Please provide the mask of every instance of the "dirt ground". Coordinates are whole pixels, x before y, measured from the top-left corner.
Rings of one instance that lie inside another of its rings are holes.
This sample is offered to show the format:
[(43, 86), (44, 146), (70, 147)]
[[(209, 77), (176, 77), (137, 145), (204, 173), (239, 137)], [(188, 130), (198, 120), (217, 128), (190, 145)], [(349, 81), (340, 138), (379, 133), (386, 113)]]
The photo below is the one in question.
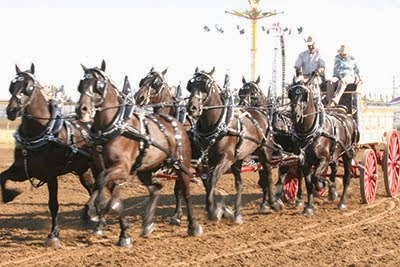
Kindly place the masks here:
[[(74, 175), (67, 175), (60, 177), (59, 188), (59, 200), (60, 204), (59, 219), (61, 229), (62, 247), (56, 249), (43, 247), (43, 243), (50, 231), (51, 220), (47, 205), (47, 190), (46, 186), (35, 189), (27, 182), (20, 183), (8, 182), (7, 187), (16, 188), (23, 192), (12, 202), (0, 205), (0, 266), (109, 266), (400, 266), (400, 198), (388, 198), (384, 196), (383, 176), (380, 169), (377, 200), (371, 205), (361, 204), (358, 178), (352, 179), (348, 203), (348, 211), (340, 212), (336, 209), (337, 201), (329, 202), (326, 197), (318, 198), (316, 202), (316, 214), (311, 217), (301, 216), (301, 210), (289, 205), (281, 212), (267, 215), (257, 213), (261, 197), (256, 173), (243, 173), (244, 187), (243, 210), (245, 222), (240, 225), (233, 225), (225, 219), (217, 223), (207, 221), (204, 211), (204, 192), (202, 185), (192, 184), (196, 215), (204, 230), (204, 235), (195, 238), (186, 236), (187, 222), (185, 217), (181, 227), (172, 226), (166, 223), (174, 208), (173, 191), (173, 182), (163, 181), (163, 193), (160, 199), (156, 220), (157, 228), (148, 239), (140, 238), (141, 221), (147, 201), (147, 190), (134, 179), (125, 186), (124, 192), (131, 225), (131, 235), (135, 241), (132, 248), (120, 248), (115, 246), (119, 232), (119, 227), (115, 216), (109, 215), (107, 219), (109, 224), (103, 236), (93, 236), (89, 233), (92, 226), (84, 225), (80, 218), (83, 205), (89, 197)], [(231, 175), (225, 175), (220, 181), (218, 188), (226, 203), (232, 206), (235, 192)], [(0, 171), (5, 170), (13, 161), (13, 146), (1, 144), (0, 151)], [(338, 187), (341, 194), (341, 179), (338, 179)]]

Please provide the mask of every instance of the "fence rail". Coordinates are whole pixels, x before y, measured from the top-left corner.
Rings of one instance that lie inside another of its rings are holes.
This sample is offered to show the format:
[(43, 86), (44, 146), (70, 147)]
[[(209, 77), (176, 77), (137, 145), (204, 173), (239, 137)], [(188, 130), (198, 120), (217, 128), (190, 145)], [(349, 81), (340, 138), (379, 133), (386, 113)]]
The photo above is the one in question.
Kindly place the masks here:
[[(75, 113), (75, 105), (63, 105), (63, 114), (67, 116), (71, 115)], [(7, 104), (0, 104), (0, 118), (7, 118), (6, 110)]]

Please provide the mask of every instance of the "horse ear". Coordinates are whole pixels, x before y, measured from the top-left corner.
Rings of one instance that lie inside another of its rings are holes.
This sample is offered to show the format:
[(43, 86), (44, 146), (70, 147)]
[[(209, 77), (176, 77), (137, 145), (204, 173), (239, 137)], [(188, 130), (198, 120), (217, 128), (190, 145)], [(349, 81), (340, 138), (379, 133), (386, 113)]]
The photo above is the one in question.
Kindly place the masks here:
[(258, 85), (260, 81), (260, 76), (258, 76), (257, 81), (256, 79), (255, 84), (257, 84)]
[(150, 72), (149, 70), (150, 73), (154, 71), (154, 67), (151, 67)]
[(209, 73), (210, 77), (211, 76), (214, 74), (215, 70), (215, 65), (213, 68)]
[(106, 67), (106, 64), (104, 59), (103, 58), (101, 65), (101, 70), (104, 71), (105, 71)]
[(195, 73), (199, 72), (199, 68), (197, 66), (195, 69)]
[(164, 76), (167, 72), (168, 68), (167, 68), (162, 72), (160, 73)]
[(242, 74), (242, 83), (245, 84), (246, 82), (246, 80), (244, 76)]
[(82, 69), (86, 72), (88, 70), (82, 63), (81, 65)]
[(16, 63), (15, 68), (16, 68), (16, 72), (17, 74), (21, 72), (21, 71), (17, 65)]
[(33, 63), (31, 63), (30, 71), (32, 75), (33, 74), (35, 73), (35, 68)]

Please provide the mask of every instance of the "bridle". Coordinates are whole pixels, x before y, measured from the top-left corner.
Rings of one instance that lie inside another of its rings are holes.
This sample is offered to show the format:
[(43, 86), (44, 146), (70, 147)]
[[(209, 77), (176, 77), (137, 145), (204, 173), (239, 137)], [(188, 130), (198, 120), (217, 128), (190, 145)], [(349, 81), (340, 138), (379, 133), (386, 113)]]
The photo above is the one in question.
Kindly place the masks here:
[[(164, 80), (162, 76), (156, 72), (150, 72), (147, 76), (140, 81), (139, 85), (140, 89), (146, 86), (148, 88), (148, 92), (142, 103), (142, 105), (148, 105), (154, 103), (162, 103), (163, 99), (163, 94), (162, 94), (165, 89), (166, 91), (168, 87)], [(156, 97), (160, 97), (161, 95), (161, 98), (157, 100), (153, 101)], [(171, 94), (169, 91), (168, 89), (168, 93)]]
[[(206, 73), (202, 72), (196, 72), (192, 78), (189, 81), (187, 86), (187, 90), (191, 93), (190, 98), (194, 98), (198, 99), (199, 107), (200, 116), (205, 108), (204, 105), (208, 100), (214, 91), (215, 90), (219, 91), (221, 94), (221, 90), (218, 85), (217, 87), (215, 81), (211, 76)], [(206, 95), (205, 98), (201, 92), (203, 88), (206, 92), (205, 93)], [(194, 86), (201, 83), (204, 83), (204, 86)]]
[[(262, 101), (264, 96), (263, 96), (259, 87), (256, 83), (252, 82), (247, 82), (249, 83), (244, 84), (242, 88), (239, 90), (239, 94), (240, 102), (242, 105), (249, 106), (254, 106), (261, 103), (258, 101)], [(249, 94), (242, 94), (240, 93), (244, 90), (248, 90)]]
[[(294, 107), (301, 107), (297, 111), (298, 113), (300, 109), (299, 119), (296, 121), (302, 124), (305, 118), (310, 116), (315, 115), (316, 117), (312, 127), (310, 128), (308, 132), (300, 133), (296, 132), (294, 127), (295, 123), (292, 124), (292, 136), (299, 140), (303, 141), (307, 141), (311, 142), (313, 138), (321, 134), (323, 125), (325, 120), (325, 113), (324, 109), (320, 100), (320, 96), (317, 95), (310, 99), (309, 94), (312, 94), (311, 89), (306, 86), (302, 84), (296, 84), (288, 89), (288, 95), (292, 94), (296, 95), (289, 98), (296, 98), (296, 101), (295, 105), (291, 105), (292, 111), (293, 112)], [(305, 113), (305, 112), (310, 100), (315, 107), (316, 112)], [(304, 96), (304, 91), (306, 91), (306, 96)], [(302, 99), (298, 99), (297, 100), (301, 95)]]
[[(106, 89), (109, 84), (114, 89), (117, 94), (119, 99), (125, 97), (117, 88), (113, 81), (101, 70), (96, 68), (92, 68), (94, 69), (87, 70), (81, 80), (78, 90), (82, 95), (86, 95), (90, 98), (90, 102), (92, 110), (91, 118), (94, 118), (96, 112), (101, 111), (112, 108), (118, 108), (122, 105), (118, 105), (106, 108), (102, 107), (106, 98), (107, 94), (107, 90)], [(84, 82), (88, 84), (86, 86), (82, 84)], [(99, 74), (94, 76), (93, 72)], [(100, 78), (96, 76), (102, 77)]]
[[(15, 98), (19, 108), (18, 115), (19, 116), (23, 116), (25, 112), (26, 107), (27, 107), (31, 104), (33, 91), (34, 91), (36, 87), (43, 88), (42, 87), (37, 81), (34, 75), (28, 72), (21, 72), (16, 75), (16, 76), (11, 82), (10, 88), (9, 90), (12, 96), (12, 98)], [(17, 87), (18, 83), (23, 83), (21, 82), (26, 82), (26, 83), (25, 87), (21, 86), (22, 87)]]

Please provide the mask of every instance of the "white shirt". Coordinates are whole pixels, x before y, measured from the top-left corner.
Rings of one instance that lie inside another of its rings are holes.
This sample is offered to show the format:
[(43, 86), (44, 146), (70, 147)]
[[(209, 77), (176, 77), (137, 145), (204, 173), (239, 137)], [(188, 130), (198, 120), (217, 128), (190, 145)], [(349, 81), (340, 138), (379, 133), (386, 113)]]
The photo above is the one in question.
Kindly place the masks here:
[(321, 67), (325, 68), (325, 62), (321, 57), (318, 49), (316, 49), (316, 50), (312, 55), (309, 50), (307, 50), (299, 54), (294, 67), (297, 69), (298, 68), (302, 70), (303, 74), (308, 75), (312, 73), (314, 71)]

